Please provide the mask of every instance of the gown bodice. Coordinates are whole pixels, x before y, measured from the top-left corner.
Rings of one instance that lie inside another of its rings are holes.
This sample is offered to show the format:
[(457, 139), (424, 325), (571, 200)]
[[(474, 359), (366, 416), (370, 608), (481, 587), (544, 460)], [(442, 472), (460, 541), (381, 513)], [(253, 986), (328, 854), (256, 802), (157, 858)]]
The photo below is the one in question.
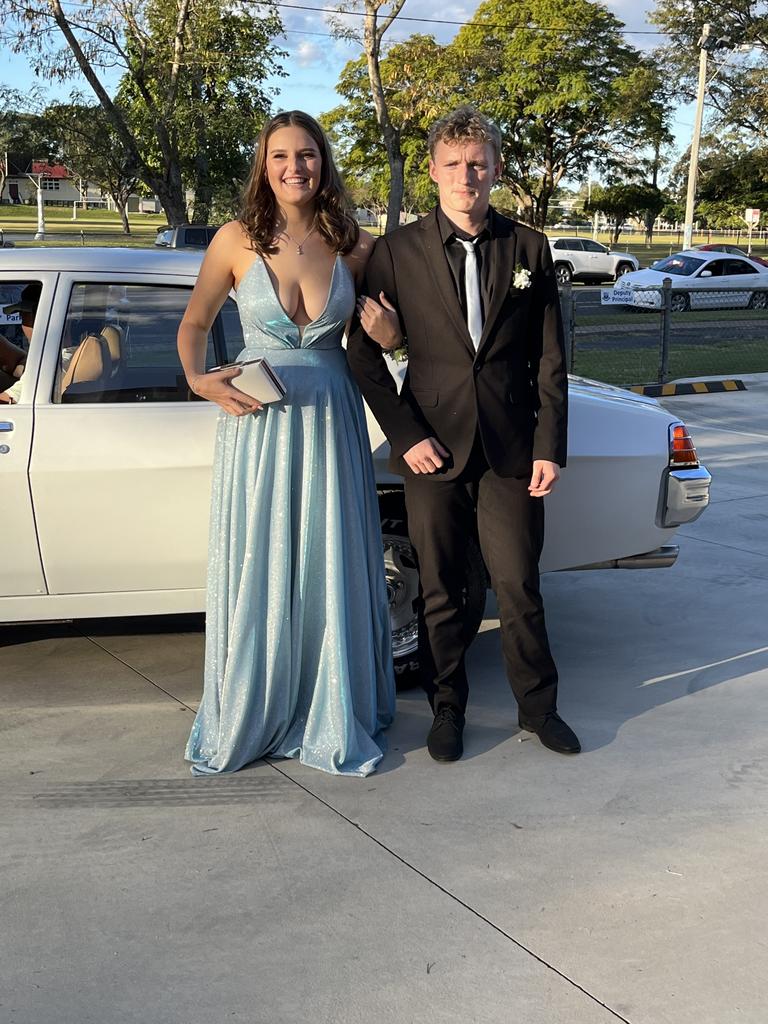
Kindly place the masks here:
[(355, 307), (355, 289), (352, 274), (340, 254), (337, 254), (332, 271), (326, 303), (320, 315), (302, 328), (294, 323), (283, 308), (262, 257), (258, 255), (243, 276), (237, 290), (237, 299), (246, 349), (314, 349), (340, 349), (345, 326)]

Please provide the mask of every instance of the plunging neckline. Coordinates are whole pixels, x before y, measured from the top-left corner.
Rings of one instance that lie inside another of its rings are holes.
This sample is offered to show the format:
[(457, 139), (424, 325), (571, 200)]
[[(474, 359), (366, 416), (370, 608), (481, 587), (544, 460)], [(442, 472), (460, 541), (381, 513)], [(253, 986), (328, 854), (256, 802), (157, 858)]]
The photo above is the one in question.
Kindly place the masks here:
[(305, 325), (299, 325), (289, 316), (282, 303), (263, 256), (257, 255), (242, 276), (235, 293), (238, 294), (246, 278), (256, 263), (261, 264), (275, 300), (285, 319), (293, 325), (299, 333), (301, 339), (305, 331), (320, 321), (327, 311), (330, 301), (338, 263), (342, 256), (338, 252), (335, 257), (324, 306), (320, 314)]

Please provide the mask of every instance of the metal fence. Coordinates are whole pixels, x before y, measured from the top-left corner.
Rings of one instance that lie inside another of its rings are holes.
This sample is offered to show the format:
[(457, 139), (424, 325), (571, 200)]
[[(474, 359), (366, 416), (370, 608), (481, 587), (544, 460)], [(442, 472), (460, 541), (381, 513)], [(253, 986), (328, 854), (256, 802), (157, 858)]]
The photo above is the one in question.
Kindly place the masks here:
[[(570, 371), (574, 374), (622, 386), (661, 383), (681, 378), (705, 376), (727, 376), (768, 371), (768, 289), (730, 287), (682, 290), (667, 277), (662, 287), (632, 289), (630, 304), (611, 301), (621, 297), (620, 287), (599, 292), (567, 286), (561, 289), (561, 301)], [(600, 303), (602, 293), (610, 304)]]

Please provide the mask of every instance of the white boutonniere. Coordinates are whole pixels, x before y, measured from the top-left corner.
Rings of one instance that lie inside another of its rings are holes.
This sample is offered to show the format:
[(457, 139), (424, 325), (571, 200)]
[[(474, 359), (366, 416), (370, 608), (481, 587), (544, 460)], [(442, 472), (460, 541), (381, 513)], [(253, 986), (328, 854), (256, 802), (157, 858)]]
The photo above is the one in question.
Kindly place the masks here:
[(512, 284), (515, 289), (525, 289), (531, 287), (531, 272), (518, 263), (515, 267), (513, 280)]

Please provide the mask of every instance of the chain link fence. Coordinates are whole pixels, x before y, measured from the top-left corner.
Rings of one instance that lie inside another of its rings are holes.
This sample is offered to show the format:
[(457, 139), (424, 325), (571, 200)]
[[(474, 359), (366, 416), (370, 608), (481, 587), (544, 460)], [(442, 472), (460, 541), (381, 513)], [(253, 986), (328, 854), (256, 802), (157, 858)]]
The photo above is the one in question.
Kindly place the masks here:
[(621, 285), (598, 292), (565, 286), (560, 291), (570, 373), (622, 386), (657, 384), (686, 377), (727, 376), (768, 371), (768, 280), (765, 290), (735, 287), (679, 288), (667, 277), (661, 287), (633, 288), (630, 294), (621, 290)]

